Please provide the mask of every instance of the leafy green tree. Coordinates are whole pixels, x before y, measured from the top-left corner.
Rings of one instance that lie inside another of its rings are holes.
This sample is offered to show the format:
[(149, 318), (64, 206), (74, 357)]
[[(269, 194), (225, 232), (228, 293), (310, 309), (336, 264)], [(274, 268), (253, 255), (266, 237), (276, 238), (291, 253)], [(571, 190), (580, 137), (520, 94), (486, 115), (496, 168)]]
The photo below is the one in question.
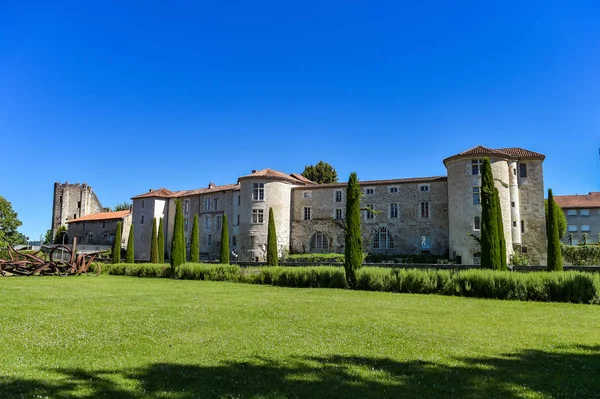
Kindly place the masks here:
[(159, 226), (157, 235), (158, 251), (158, 262), (160, 263), (164, 263), (165, 261), (165, 246), (164, 237), (163, 218), (160, 218), (159, 222)]
[[(555, 216), (557, 220), (559, 235), (559, 239), (563, 238), (566, 232), (567, 228), (567, 221), (563, 209), (554, 201)], [(546, 226), (546, 230), (548, 230), (548, 201), (547, 198), (544, 202), (545, 210)]]
[(350, 175), (346, 192), (346, 217), (345, 240), (345, 257), (344, 264), (347, 282), (350, 287), (354, 287), (356, 283), (356, 271), (362, 266), (363, 256), (360, 210), (360, 202), (361, 192), (356, 173), (352, 172)]
[(314, 182), (319, 184), (334, 183), (338, 181), (337, 173), (333, 167), (329, 164), (320, 160), (316, 165), (307, 165), (301, 175)]
[(271, 207), (269, 210), (268, 234), (267, 239), (267, 265), (272, 266), (278, 266), (278, 252), (276, 230), (273, 210)]
[(482, 208), (481, 227), (481, 266), (496, 269), (500, 269), (502, 264), (501, 255), (498, 221), (498, 203), (495, 196), (496, 190), (494, 184), (491, 166), (490, 162), (488, 158), (484, 158), (482, 166), (481, 191), (481, 204)]
[(135, 259), (134, 258), (134, 227), (133, 223), (130, 227), (126, 252), (126, 263), (134, 263)]
[(117, 222), (117, 224), (114, 243), (113, 242), (113, 247), (112, 256), (113, 264), (117, 264), (120, 263), (121, 259), (121, 253), (122, 231), (122, 222)]
[[(26, 238), (16, 230), (23, 224), (18, 218), (18, 213), (14, 211), (10, 202), (0, 195), (0, 244), (5, 242), (12, 245), (26, 244), (27, 242)], [(9, 173), (5, 171), (4, 173)]]
[(230, 262), (229, 240), (228, 225), (228, 219), (226, 214), (224, 214), (223, 219), (221, 235), (221, 240), (220, 263), (223, 264), (229, 264)]
[(68, 244), (69, 240), (67, 227), (63, 225), (61, 225), (57, 230), (56, 234), (54, 238), (54, 244)]
[(561, 245), (559, 236), (558, 221), (556, 216), (556, 212), (554, 208), (555, 202), (553, 196), (552, 189), (548, 189), (548, 219), (547, 242), (547, 266), (549, 271), (562, 271), (563, 267), (561, 249)]
[(152, 228), (151, 239), (150, 262), (153, 263), (158, 263), (159, 261), (158, 249), (157, 228), (157, 222), (156, 218), (153, 218)]
[(115, 205), (113, 208), (113, 211), (120, 211), (129, 210), (131, 204), (127, 202), (123, 202), (123, 203)]
[(42, 243), (43, 244), (49, 244), (53, 242), (52, 237), (52, 229), (48, 229), (45, 234), (44, 239)]
[(504, 227), (502, 217), (502, 212), (500, 202), (499, 192), (497, 188), (495, 188), (494, 193), (494, 199), (496, 203), (496, 207), (497, 213), (496, 215), (497, 219), (498, 232), (497, 232), (499, 240), (500, 248), (500, 261), (498, 269), (501, 270), (508, 270), (508, 266), (506, 254), (506, 241), (504, 233)]
[(193, 223), (191, 239), (190, 260), (194, 263), (199, 263), (199, 252), (200, 251), (199, 244), (199, 235), (198, 216), (199, 215), (195, 214), (193, 219)]
[(170, 262), (172, 269), (173, 273), (175, 272), (177, 267), (184, 263), (185, 263), (186, 255), (185, 241), (184, 228), (183, 215), (181, 202), (178, 198), (176, 201), (176, 209), (174, 221), (174, 230), (173, 237), (171, 245), (171, 253)]

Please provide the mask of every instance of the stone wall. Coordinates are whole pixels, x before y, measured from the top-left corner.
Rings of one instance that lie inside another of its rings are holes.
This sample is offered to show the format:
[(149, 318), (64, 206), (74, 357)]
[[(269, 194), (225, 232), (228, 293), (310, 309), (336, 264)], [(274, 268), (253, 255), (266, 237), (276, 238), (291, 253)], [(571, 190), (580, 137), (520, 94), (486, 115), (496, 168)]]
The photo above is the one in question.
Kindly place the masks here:
[(52, 237), (54, 237), (59, 227), (66, 224), (67, 221), (90, 214), (102, 212), (103, 208), (95, 193), (93, 192), (92, 187), (85, 184), (76, 183), (71, 185), (67, 181), (63, 184), (56, 182), (54, 186), (51, 230), (52, 228)]
[(522, 246), (526, 247), (527, 255), (531, 260), (533, 265), (540, 264), (545, 265), (547, 262), (546, 229), (545, 221), (544, 200), (545, 193), (544, 190), (542, 161), (538, 160), (524, 161), (527, 165), (527, 177), (523, 178), (519, 177), (520, 197), (521, 208), (520, 211), (521, 217), (524, 222), (524, 233), (522, 233)]
[(112, 245), (114, 241), (117, 227), (117, 222), (122, 221), (122, 248), (126, 248), (128, 241), (129, 232), (132, 224), (132, 215), (130, 214), (122, 219), (113, 219), (75, 222), (68, 223), (68, 235), (71, 245), (74, 237), (77, 237), (77, 242), (81, 244), (90, 245)]

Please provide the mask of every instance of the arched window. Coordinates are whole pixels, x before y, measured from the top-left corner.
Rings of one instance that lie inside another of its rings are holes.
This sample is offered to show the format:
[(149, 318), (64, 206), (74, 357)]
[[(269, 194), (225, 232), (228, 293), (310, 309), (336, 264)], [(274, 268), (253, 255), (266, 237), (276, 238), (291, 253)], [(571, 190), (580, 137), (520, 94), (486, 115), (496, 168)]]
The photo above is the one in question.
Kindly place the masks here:
[(392, 236), (389, 232), (385, 227), (381, 227), (378, 231), (375, 231), (373, 238), (373, 249), (389, 249), (394, 248), (393, 240)]
[(329, 250), (329, 245), (328, 240), (326, 235), (321, 232), (318, 232), (314, 233), (310, 240), (310, 250), (311, 252), (316, 251), (324, 251)]

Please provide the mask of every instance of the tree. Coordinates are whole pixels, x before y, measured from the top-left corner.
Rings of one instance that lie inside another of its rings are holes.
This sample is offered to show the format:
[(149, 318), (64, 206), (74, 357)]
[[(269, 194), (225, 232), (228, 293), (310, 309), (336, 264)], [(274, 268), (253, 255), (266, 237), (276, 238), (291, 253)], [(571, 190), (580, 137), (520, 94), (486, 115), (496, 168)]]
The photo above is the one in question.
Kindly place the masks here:
[(42, 244), (48, 244), (52, 243), (52, 229), (48, 229), (45, 234), (44, 237)]
[(122, 222), (117, 222), (117, 224), (115, 236), (115, 240), (113, 244), (112, 259), (114, 264), (120, 263), (121, 259), (121, 252), (122, 230)]
[(165, 259), (165, 250), (163, 222), (163, 218), (160, 218), (159, 222), (159, 226), (157, 235), (158, 251), (158, 262), (160, 263), (164, 263)]
[(127, 202), (123, 202), (123, 203), (115, 205), (113, 208), (113, 211), (120, 211), (129, 210), (131, 204)]
[(230, 262), (229, 240), (228, 227), (228, 219), (226, 214), (224, 214), (223, 219), (221, 236), (221, 240), (220, 263), (223, 264), (229, 264)]
[(277, 239), (275, 223), (273, 210), (271, 207), (269, 210), (268, 234), (267, 239), (267, 266), (278, 266), (278, 254)]
[(490, 162), (488, 158), (484, 158), (482, 166), (481, 191), (481, 204), (482, 208), (481, 227), (481, 266), (496, 269), (500, 269), (502, 263), (501, 256), (498, 220), (498, 202), (496, 199), (496, 189), (494, 184), (491, 166)]
[(502, 216), (502, 212), (500, 202), (499, 192), (497, 188), (495, 188), (494, 193), (494, 199), (496, 203), (496, 208), (497, 212), (496, 214), (498, 230), (497, 234), (499, 238), (500, 252), (500, 262), (498, 268), (500, 270), (508, 270), (508, 266), (506, 254), (506, 241), (504, 233), (504, 226)]
[[(563, 238), (566, 232), (567, 228), (567, 221), (564, 212), (555, 200), (554, 205), (555, 215), (558, 225), (559, 235), (559, 239)], [(545, 210), (546, 226), (546, 230), (548, 230), (548, 201), (547, 198), (544, 202)]]
[(151, 237), (150, 263), (159, 263), (158, 246), (156, 218), (153, 218), (152, 230)]
[(191, 247), (190, 252), (191, 250), (190, 258), (191, 262), (195, 263), (199, 263), (199, 250), (200, 252), (199, 243), (199, 233), (198, 220), (198, 216), (196, 213), (194, 216), (193, 223), (191, 239)]
[(554, 207), (555, 203), (553, 196), (552, 189), (548, 189), (548, 219), (547, 242), (547, 267), (549, 271), (562, 271), (563, 269), (560, 240), (559, 236), (558, 221), (556, 216), (556, 212)]
[(61, 225), (57, 230), (56, 234), (54, 238), (54, 244), (66, 244), (69, 242), (67, 226)]
[(10, 202), (0, 195), (0, 243), (6, 242), (12, 245), (26, 244), (27, 242), (26, 238), (16, 230), (23, 224), (18, 218), (18, 213), (14, 211)]
[(356, 173), (354, 172), (350, 174), (346, 194), (346, 217), (345, 240), (345, 257), (344, 264), (347, 282), (350, 287), (354, 287), (356, 282), (356, 271), (362, 266), (363, 256), (360, 210), (360, 202), (361, 192)]
[(337, 172), (335, 170), (331, 165), (325, 162), (319, 161), (315, 166), (311, 165), (307, 165), (301, 175), (316, 183), (321, 184), (332, 183), (336, 183), (338, 180)]
[(171, 245), (171, 250), (170, 263), (174, 274), (176, 268), (185, 262), (186, 256), (185, 239), (184, 230), (183, 215), (181, 202), (178, 198), (176, 201), (176, 209), (174, 221), (174, 230), (173, 237)]
[(130, 227), (126, 252), (126, 263), (134, 263), (135, 259), (134, 258), (134, 227), (133, 223)]

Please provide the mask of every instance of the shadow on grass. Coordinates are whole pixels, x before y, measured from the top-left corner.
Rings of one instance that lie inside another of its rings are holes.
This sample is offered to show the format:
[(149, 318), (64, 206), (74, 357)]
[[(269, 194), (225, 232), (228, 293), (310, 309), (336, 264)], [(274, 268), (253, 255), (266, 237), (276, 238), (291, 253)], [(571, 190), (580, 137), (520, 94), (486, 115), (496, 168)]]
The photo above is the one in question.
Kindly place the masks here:
[(555, 352), (531, 350), (494, 357), (456, 359), (456, 365), (451, 366), (419, 361), (403, 362), (387, 359), (337, 356), (296, 358), (280, 364), (263, 358), (256, 358), (252, 362), (228, 363), (216, 366), (203, 366), (179, 364), (153, 364), (145, 368), (132, 371), (100, 371), (76, 369), (48, 369), (63, 376), (55, 380), (27, 379), (0, 377), (0, 397), (44, 397), (59, 398), (92, 397), (129, 398), (160, 397), (182, 399), (192, 398), (281, 397), (355, 397), (359, 398), (392, 397), (441, 398), (445, 397), (518, 398), (528, 395), (547, 397), (566, 397), (589, 398), (600, 397), (600, 346), (581, 346), (559, 349)]

